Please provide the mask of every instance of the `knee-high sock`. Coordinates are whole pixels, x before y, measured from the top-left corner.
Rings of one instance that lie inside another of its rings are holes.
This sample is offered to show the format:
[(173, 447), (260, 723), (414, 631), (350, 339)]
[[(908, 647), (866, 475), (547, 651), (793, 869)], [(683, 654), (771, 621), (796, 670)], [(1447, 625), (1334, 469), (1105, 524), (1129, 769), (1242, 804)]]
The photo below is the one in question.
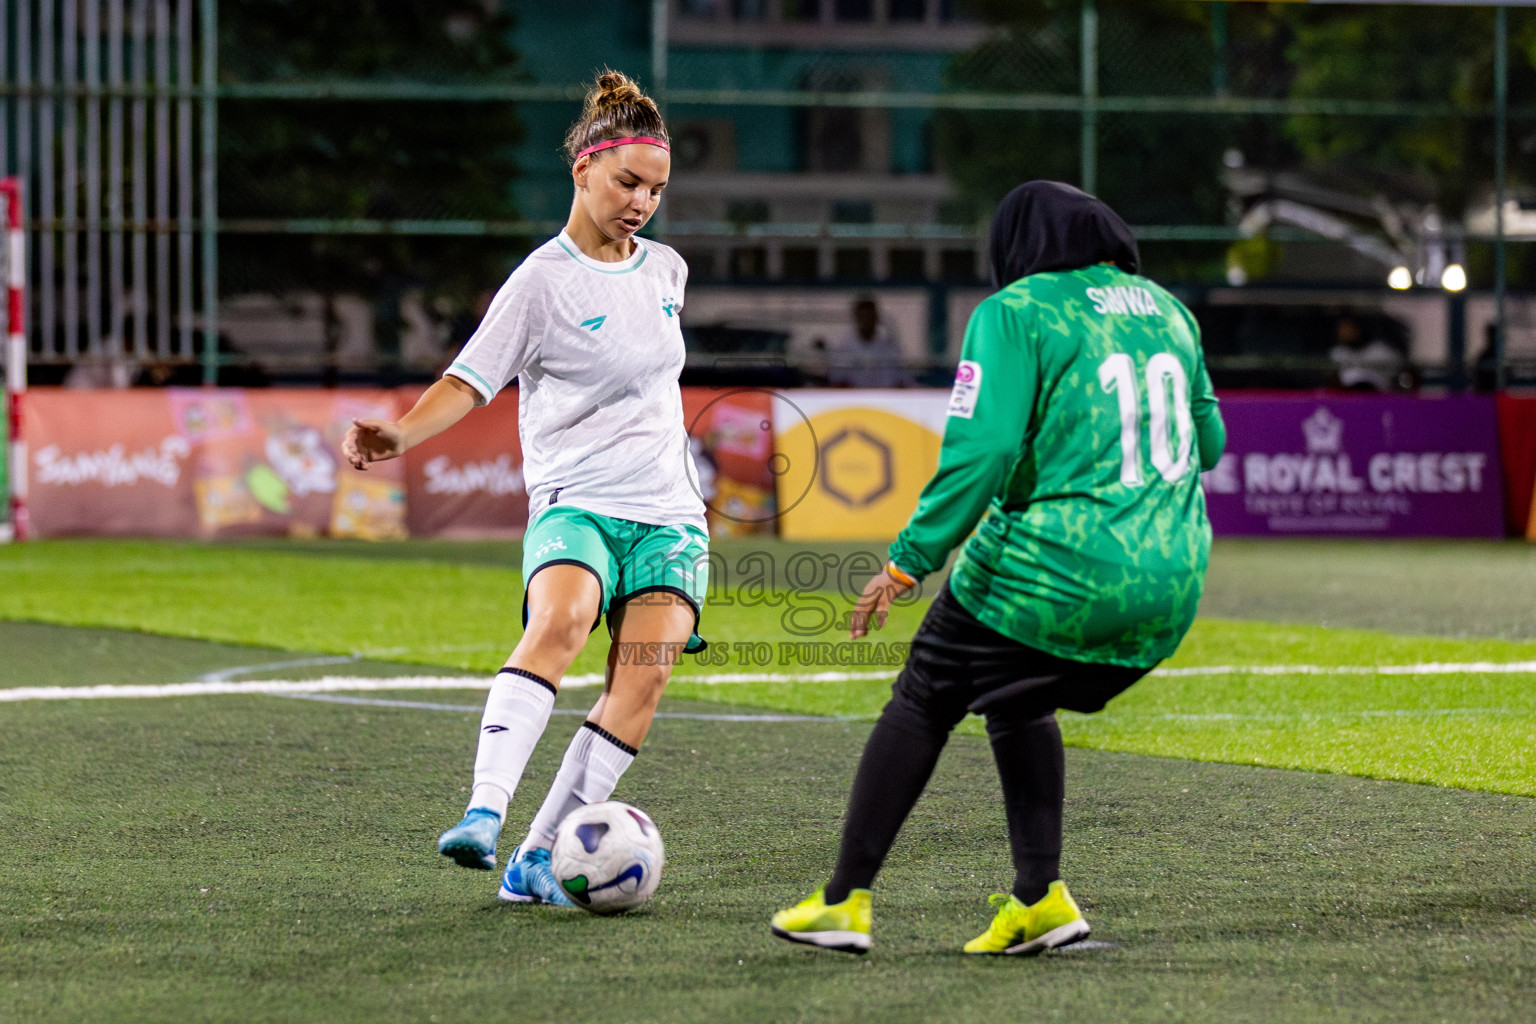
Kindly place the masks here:
[(949, 727), (931, 720), (916, 703), (898, 694), (886, 705), (867, 742), (854, 781), (836, 867), (823, 895), (828, 904), (844, 901), (852, 889), (869, 889), (900, 829), (930, 777), (949, 735)]
[(506, 809), (536, 744), (546, 727), (553, 707), (556, 690), (552, 683), (526, 670), (506, 668), (498, 673), (492, 685), (483, 714), (474, 771), (474, 786), (469, 804), (470, 809), (489, 809), (505, 819)]
[(586, 721), (571, 741), (558, 772), (524, 842), (525, 849), (550, 848), (561, 820), (578, 806), (607, 800), (638, 752), (591, 721)]
[(1027, 906), (1046, 896), (1050, 883), (1058, 878), (1061, 853), (1065, 771), (1063, 745), (1055, 714), (1015, 719), (995, 713), (987, 717), (988, 734), (1001, 780), (1015, 871), (1014, 894)]

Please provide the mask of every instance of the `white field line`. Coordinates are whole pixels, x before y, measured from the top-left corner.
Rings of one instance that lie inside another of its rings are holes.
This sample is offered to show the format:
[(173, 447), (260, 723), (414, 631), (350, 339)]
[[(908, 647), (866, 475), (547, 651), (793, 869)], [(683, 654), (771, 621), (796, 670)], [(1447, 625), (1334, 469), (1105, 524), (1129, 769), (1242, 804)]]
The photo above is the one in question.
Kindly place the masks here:
[[(103, 685), (80, 687), (25, 687), (0, 689), (0, 702), (118, 698), (142, 698), (245, 694), (315, 693), (357, 691), (463, 690), (486, 689), (490, 682), (485, 676), (410, 676), (371, 678), (329, 676), (307, 680), (260, 680), (236, 681), (225, 678), (208, 678), (184, 683)], [(1432, 663), (1378, 666), (1322, 666), (1312, 665), (1202, 666), (1156, 669), (1153, 676), (1174, 677), (1242, 675), (1276, 676), (1293, 675), (1381, 675), (1536, 674), (1536, 662)], [(729, 673), (674, 676), (674, 682), (709, 685), (810, 682), (829, 683), (892, 678), (895, 670), (857, 672), (775, 673)], [(590, 687), (602, 684), (604, 675), (596, 673), (565, 677), (561, 686), (568, 688)], [(332, 663), (321, 659), (305, 659), (303, 664)], [(244, 671), (260, 671), (259, 665)]]
[(202, 683), (217, 683), (230, 681), (239, 676), (246, 675), (261, 671), (274, 671), (283, 669), (346, 664), (361, 660), (361, 655), (347, 655), (345, 656), (323, 656), (266, 663), (257, 665), (236, 666), (208, 672), (198, 677), (196, 681)]
[[(27, 687), (0, 689), (0, 702), (83, 699), (172, 697), (249, 694), (280, 694), (375, 691), (458, 690), (486, 690), (491, 683), (487, 676), (449, 676), (352, 677), (326, 676), (308, 680), (259, 680), (237, 681), (213, 679), (167, 684), (107, 684), (79, 687)], [(740, 673), (674, 677), (674, 681), (710, 684), (726, 684), (750, 682), (840, 682), (870, 678), (890, 678), (894, 672), (869, 673)], [(566, 676), (561, 683), (562, 688), (583, 688), (601, 685), (605, 678), (601, 673)]]
[(1432, 709), (1383, 709), (1303, 711), (1250, 714), (1224, 713), (1166, 713), (1154, 715), (1117, 715), (1111, 711), (1087, 715), (1073, 714), (1075, 724), (1108, 725), (1154, 721), (1191, 723), (1264, 722), (1284, 723), (1334, 721), (1349, 719), (1430, 719), (1460, 717), (1529, 717), (1536, 713), (1529, 709), (1507, 708), (1436, 708)]
[[(284, 698), (362, 706), (444, 711), (479, 714), (482, 710), (481, 705), (456, 705), (346, 696), (333, 694), (287, 693), (270, 695)], [(767, 722), (771, 723), (848, 721), (853, 719), (839, 716), (819, 716), (773, 713), (748, 714), (732, 713), (699, 713), (657, 712), (654, 717), (658, 719), (680, 719), (729, 722)], [(556, 715), (585, 717), (590, 712), (586, 709), (557, 709), (551, 712)]]
[(79, 687), (25, 687), (0, 690), (0, 702), (50, 700), (120, 698), (144, 698), (252, 694), (313, 693), (344, 691), (487, 689), (488, 681), (483, 677), (441, 677), (403, 676), (396, 678), (328, 677), (308, 680), (205, 681), (164, 684), (107, 684)]
[(1152, 675), (1170, 677), (1242, 675), (1390, 675), (1509, 674), (1536, 673), (1536, 660), (1523, 662), (1425, 663), (1404, 665), (1362, 666), (1277, 665), (1263, 666), (1199, 666), (1155, 669)]

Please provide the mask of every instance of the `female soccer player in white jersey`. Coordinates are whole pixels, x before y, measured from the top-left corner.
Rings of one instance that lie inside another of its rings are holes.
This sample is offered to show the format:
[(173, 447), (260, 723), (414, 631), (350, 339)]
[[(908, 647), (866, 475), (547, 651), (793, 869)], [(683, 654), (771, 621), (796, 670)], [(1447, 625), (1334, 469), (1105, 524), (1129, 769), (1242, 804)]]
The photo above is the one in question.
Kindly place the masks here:
[[(398, 422), (359, 419), (344, 440), (344, 453), (356, 468), (394, 457), (450, 427), (517, 377), (519, 384), (519, 425), (531, 515), (524, 542), (524, 634), (492, 685), (482, 720), (471, 799), (463, 820), (440, 837), (438, 851), (466, 867), (492, 869), (505, 812), (536, 743), (547, 725), (559, 683), (605, 614), (612, 639), (604, 690), (573, 741), (526, 838), (510, 858), (498, 896), (508, 901), (572, 904), (549, 870), (549, 851), (558, 822), (574, 807), (608, 798), (645, 737), (677, 652), (703, 648), (696, 631), (707, 582), (707, 534), (702, 501), (690, 480), (693, 473), (678, 381), (685, 355), (679, 320), (687, 274), (685, 262), (666, 245), (635, 237), (657, 208), (670, 171), (668, 136), (657, 106), (623, 74), (604, 72), (565, 141), (576, 189), (566, 229), (529, 255), (498, 292), (482, 324), (446, 372)], [(645, 657), (620, 657), (621, 647)]]

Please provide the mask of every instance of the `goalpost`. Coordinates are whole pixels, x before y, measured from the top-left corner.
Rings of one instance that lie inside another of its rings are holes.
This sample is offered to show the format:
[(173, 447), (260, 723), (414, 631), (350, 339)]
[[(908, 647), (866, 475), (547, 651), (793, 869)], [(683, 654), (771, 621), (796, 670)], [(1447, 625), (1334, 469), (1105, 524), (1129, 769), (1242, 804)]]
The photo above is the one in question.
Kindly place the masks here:
[(5, 231), (3, 254), (6, 290), (5, 389), (5, 452), (0, 457), (0, 479), (4, 479), (3, 494), (7, 515), (0, 518), (0, 542), (26, 539), (28, 533), (27, 496), (27, 453), (23, 430), (24, 397), (27, 386), (27, 349), (25, 329), (25, 289), (26, 279), (25, 246), (22, 218), (22, 186), (19, 177), (0, 178), (0, 213)]

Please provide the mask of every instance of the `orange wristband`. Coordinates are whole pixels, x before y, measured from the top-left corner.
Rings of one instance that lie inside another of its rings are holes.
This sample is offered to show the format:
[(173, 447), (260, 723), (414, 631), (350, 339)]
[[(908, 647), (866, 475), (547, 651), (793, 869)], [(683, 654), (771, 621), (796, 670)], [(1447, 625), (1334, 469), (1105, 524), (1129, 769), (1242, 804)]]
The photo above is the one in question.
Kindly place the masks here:
[(904, 571), (892, 561), (888, 561), (886, 568), (887, 574), (900, 583), (909, 588), (917, 586), (917, 580), (912, 576)]

